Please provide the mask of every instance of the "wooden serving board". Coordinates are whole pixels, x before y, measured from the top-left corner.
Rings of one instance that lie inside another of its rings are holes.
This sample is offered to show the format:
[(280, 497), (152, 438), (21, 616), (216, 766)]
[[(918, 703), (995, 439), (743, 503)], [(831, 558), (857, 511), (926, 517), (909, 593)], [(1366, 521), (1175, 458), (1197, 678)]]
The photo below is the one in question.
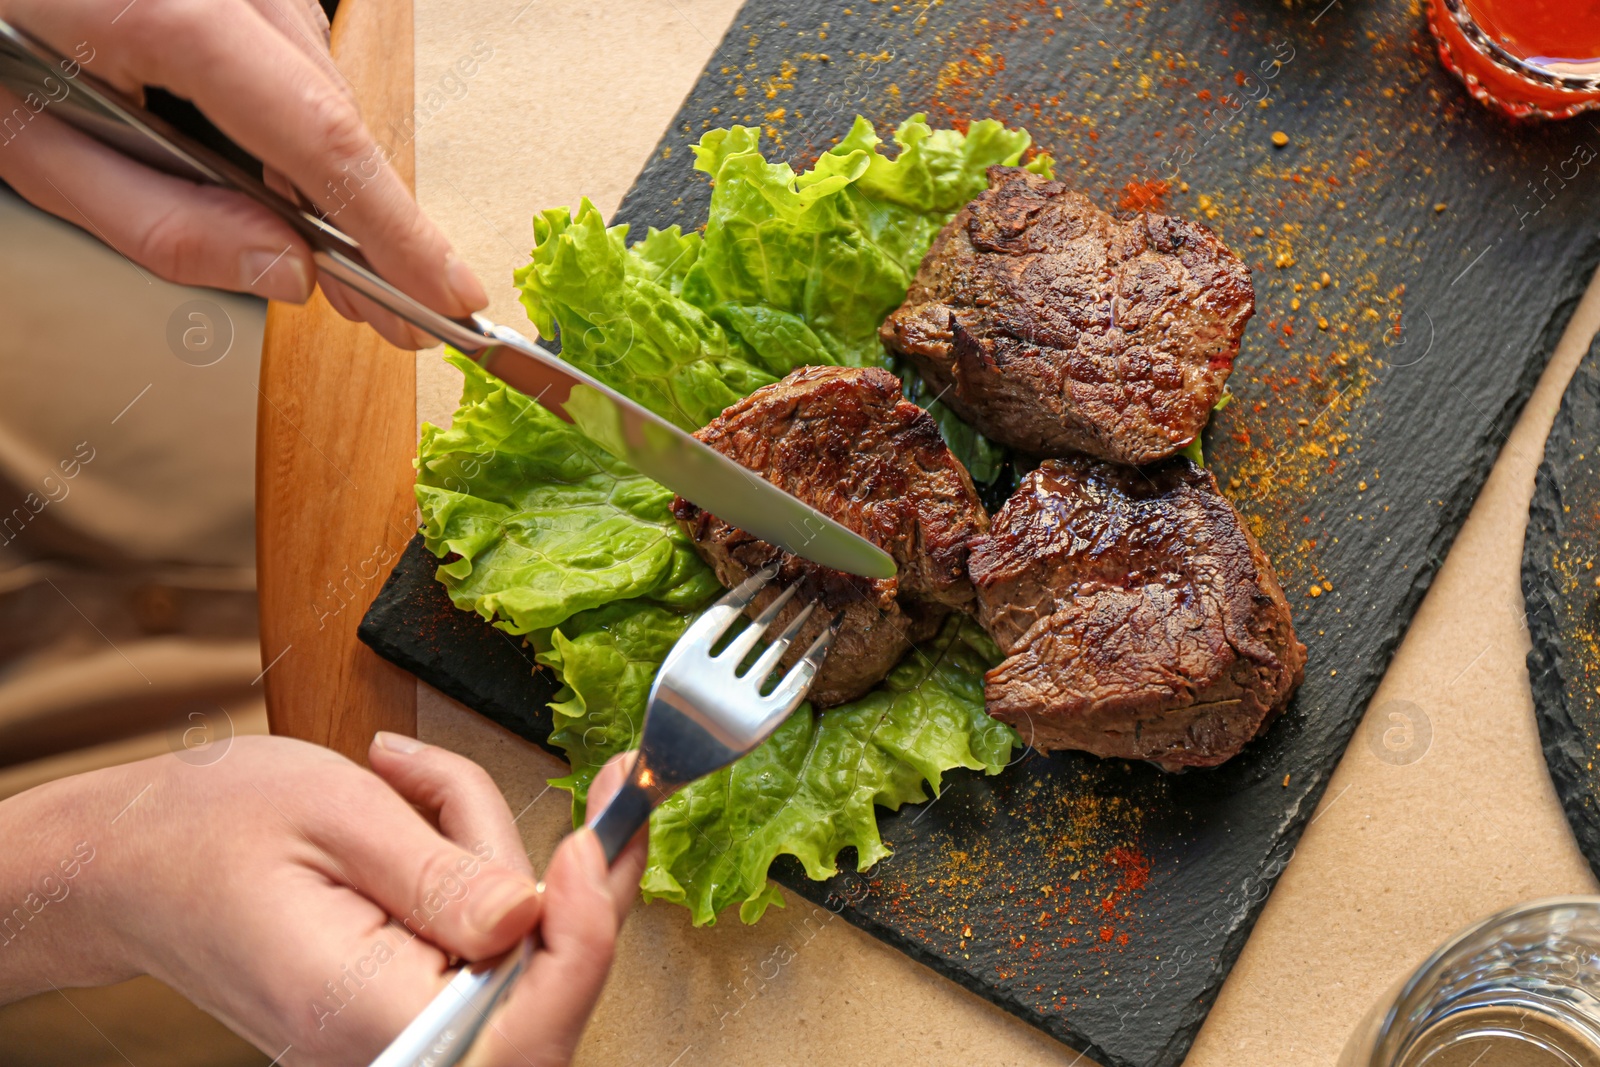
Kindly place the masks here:
[(1528, 663), (1541, 740), (1552, 779), (1571, 828), (1592, 869), (1600, 874), (1600, 773), (1595, 766), (1600, 750), (1600, 570), (1594, 566), (1600, 557), (1600, 346), (1598, 342), (1585, 356), (1571, 380), (1547, 442), (1545, 455), (1537, 476), (1524, 548), (1523, 580), (1531, 642)]
[[(415, 530), (411, 461), (415, 454), (415, 359), (364, 326), (343, 320), (319, 292), (304, 306), (270, 304), (263, 343), (257, 427), (257, 554), (263, 674), (271, 732), (323, 744), (361, 763), (377, 729), (416, 734), (415, 681), (371, 653), (356, 638), (360, 612)], [(411, 0), (348, 0), (333, 19), (332, 54), (394, 167), (409, 186), (413, 180), (413, 145), (392, 136), (413, 113), (413, 28)]]
[[(777, 152), (802, 167), (843, 134), (858, 111), (886, 127), (919, 110), (941, 124), (992, 116), (1029, 127), (1067, 181), (1116, 210), (1163, 209), (1212, 225), (1254, 268), (1259, 305), (1230, 385), (1236, 397), (1205, 438), (1214, 469), (1277, 565), (1310, 653), (1307, 681), (1285, 717), (1239, 758), (1214, 771), (1169, 776), (1145, 765), (1027, 752), (996, 778), (953, 775), (939, 800), (879, 817), (893, 856), (868, 872), (809, 884), (795, 865), (779, 864), (778, 880), (1105, 1065), (1163, 1066), (1181, 1061), (1280, 871), (1600, 255), (1592, 221), (1600, 202), (1592, 125), (1515, 126), (1478, 107), (1437, 64), (1421, 14), (1408, 3), (1106, 3), (1102, 0), (827, 4), (804, 0), (749, 0), (617, 214), (636, 228), (702, 222), (708, 191), (688, 149), (704, 129), (736, 121), (763, 126)], [(363, 624), (362, 637), (390, 659), (538, 743), (548, 734), (548, 682), (533, 675), (515, 643), (448, 605), (425, 553), (413, 544)], [(1403, 737), (1383, 758), (1416, 759)]]

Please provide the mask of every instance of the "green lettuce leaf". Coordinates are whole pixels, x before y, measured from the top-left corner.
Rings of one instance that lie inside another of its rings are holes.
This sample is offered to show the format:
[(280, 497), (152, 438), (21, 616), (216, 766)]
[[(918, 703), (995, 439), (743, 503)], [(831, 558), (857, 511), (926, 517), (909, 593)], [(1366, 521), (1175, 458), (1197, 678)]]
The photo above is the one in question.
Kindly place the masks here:
[[(826, 362), (862, 366), (885, 362), (876, 332), (885, 317), (902, 302), (912, 276), (937, 232), (962, 205), (987, 186), (986, 168), (994, 164), (1016, 165), (1031, 142), (1028, 135), (990, 120), (974, 123), (966, 135), (952, 130), (933, 131), (917, 114), (894, 132), (899, 151), (892, 159), (876, 151), (881, 144), (871, 123), (858, 117), (850, 133), (820, 159), (814, 169), (797, 175), (786, 162), (770, 163), (760, 153), (759, 131), (746, 127), (709, 131), (695, 148), (696, 166), (715, 182), (703, 244), (683, 283), (684, 298), (706, 309), (754, 351), (765, 353), (767, 323), (728, 315), (723, 308), (760, 306), (781, 311), (804, 323), (830, 355)], [(797, 363), (774, 360), (765, 364), (773, 374), (787, 374)], [(1040, 155), (1029, 167), (1048, 173), (1050, 158)]]
[(777, 377), (749, 361), (742, 343), (732, 342), (711, 315), (675, 292), (700, 252), (699, 236), (656, 230), (631, 250), (625, 246), (628, 226), (606, 228), (597, 207), (584, 198), (575, 217), (565, 208), (547, 210), (535, 218), (534, 259), (514, 274), (530, 317), (542, 335), (561, 338), (562, 357), (685, 429), (696, 430), (732, 403)]
[[(1206, 467), (1202, 442), (1202, 434), (1197, 434), (1178, 454), (1188, 458), (1198, 466)], [(1210, 411), (1213, 418), (1217, 412), (1221, 412), (1234, 399), (1231, 393), (1225, 391)]]
[(555, 725), (549, 740), (567, 754), (572, 773), (551, 783), (572, 791), (574, 827), (583, 824), (588, 791), (595, 775), (610, 757), (636, 746), (649, 692), (660, 664), (691, 621), (689, 616), (649, 602), (621, 601), (574, 616), (558, 628), (535, 636), (537, 662), (556, 670), (564, 685), (550, 705)]
[(513, 635), (556, 626), (579, 611), (626, 599), (645, 598), (678, 607), (698, 607), (721, 589), (668, 510), (674, 494), (614, 458), (530, 399), (500, 384), (465, 356), (451, 352), (446, 358), (466, 375), (463, 400), (448, 431), (426, 424), (421, 433), (415, 494), (422, 513), (425, 544), (437, 555), (458, 554), (437, 571), (457, 607), (476, 612)]

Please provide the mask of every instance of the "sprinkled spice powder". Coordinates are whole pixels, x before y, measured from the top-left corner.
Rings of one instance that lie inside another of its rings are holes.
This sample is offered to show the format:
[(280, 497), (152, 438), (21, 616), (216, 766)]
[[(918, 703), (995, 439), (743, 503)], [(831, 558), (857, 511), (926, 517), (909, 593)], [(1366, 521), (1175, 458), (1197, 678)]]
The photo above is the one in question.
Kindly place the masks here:
[(1129, 212), (1149, 211), (1154, 212), (1164, 212), (1166, 208), (1165, 198), (1170, 188), (1168, 181), (1158, 179), (1151, 179), (1141, 182), (1130, 181), (1124, 185), (1117, 205), (1121, 210)]
[(1120, 762), (1102, 763), (1080, 777), (1081, 791), (1064, 797), (1051, 794), (1029, 777), (1027, 765), (1044, 758), (1034, 753), (1006, 772), (1021, 778), (1026, 822), (991, 829), (978, 839), (944, 840), (944, 826), (993, 815), (979, 794), (953, 790), (932, 806), (924, 839), (886, 859), (866, 875), (874, 899), (883, 902), (897, 930), (916, 941), (945, 946), (998, 981), (1039, 980), (1034, 990), (1040, 1009), (1068, 1010), (1087, 987), (1070, 979), (1088, 979), (1104, 970), (1107, 953), (1143, 952), (1139, 903), (1151, 882), (1153, 865), (1143, 846), (1145, 812), (1125, 795), (1126, 772)]

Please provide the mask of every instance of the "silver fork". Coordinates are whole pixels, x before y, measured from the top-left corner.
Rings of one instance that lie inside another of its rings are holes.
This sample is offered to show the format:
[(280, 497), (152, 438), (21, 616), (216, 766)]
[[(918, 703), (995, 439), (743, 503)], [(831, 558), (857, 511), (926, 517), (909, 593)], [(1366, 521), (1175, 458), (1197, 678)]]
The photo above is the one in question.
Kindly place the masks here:
[[(839, 628), (837, 617), (766, 696), (760, 690), (817, 606), (812, 600), (771, 642), (747, 672), (738, 669), (795, 594), (795, 586), (788, 587), (718, 654), (711, 654), (736, 620), (778, 573), (776, 562), (751, 575), (704, 612), (680, 637), (662, 664), (649, 695), (638, 753), (627, 781), (591, 825), (603, 847), (608, 864), (613, 863), (656, 806), (684, 786), (734, 762), (766, 740), (804, 700)], [(531, 958), (535, 945), (532, 934), (501, 959), (463, 967), (437, 996), (373, 1062), (371, 1067), (451, 1067), (463, 1058), (489, 1017)]]
[(779, 569), (772, 563), (745, 580), (709, 608), (686, 631), (667, 656), (650, 691), (638, 754), (628, 779), (592, 826), (612, 863), (658, 805), (683, 786), (728, 765), (763, 743), (805, 698), (837, 631), (837, 621), (819, 636), (771, 692), (763, 697), (761, 689), (817, 605), (809, 601), (742, 676), (737, 669), (795, 594), (795, 585), (785, 589), (715, 657), (711, 651)]

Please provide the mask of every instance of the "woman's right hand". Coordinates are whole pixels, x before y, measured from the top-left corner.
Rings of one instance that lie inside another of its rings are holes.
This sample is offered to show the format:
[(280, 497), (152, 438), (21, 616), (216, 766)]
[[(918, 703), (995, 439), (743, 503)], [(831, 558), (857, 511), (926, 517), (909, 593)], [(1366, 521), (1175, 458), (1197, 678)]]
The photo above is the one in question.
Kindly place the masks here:
[[(61, 77), (69, 82), (82, 68), (135, 98), (154, 85), (192, 101), (223, 132), (265, 164), (269, 183), (285, 194), (295, 188), (319, 211), (360, 242), (364, 253), (381, 275), (430, 307), (449, 316), (464, 316), (488, 304), (483, 286), (417, 204), (362, 119), (348, 84), (329, 58), (329, 27), (318, 0), (0, 0), (0, 15), (69, 58)], [(241, 194), (159, 173), (107, 148), (58, 120), (46, 96), (22, 100), (0, 88), (0, 176), (30, 202), (97, 236), (140, 266), (172, 282), (240, 291), (297, 303), (306, 301), (319, 280), (309, 247), (288, 225)], [(437, 342), (335, 282), (322, 280), (329, 302), (347, 318), (370, 321), (387, 339), (403, 347), (426, 347)]]

